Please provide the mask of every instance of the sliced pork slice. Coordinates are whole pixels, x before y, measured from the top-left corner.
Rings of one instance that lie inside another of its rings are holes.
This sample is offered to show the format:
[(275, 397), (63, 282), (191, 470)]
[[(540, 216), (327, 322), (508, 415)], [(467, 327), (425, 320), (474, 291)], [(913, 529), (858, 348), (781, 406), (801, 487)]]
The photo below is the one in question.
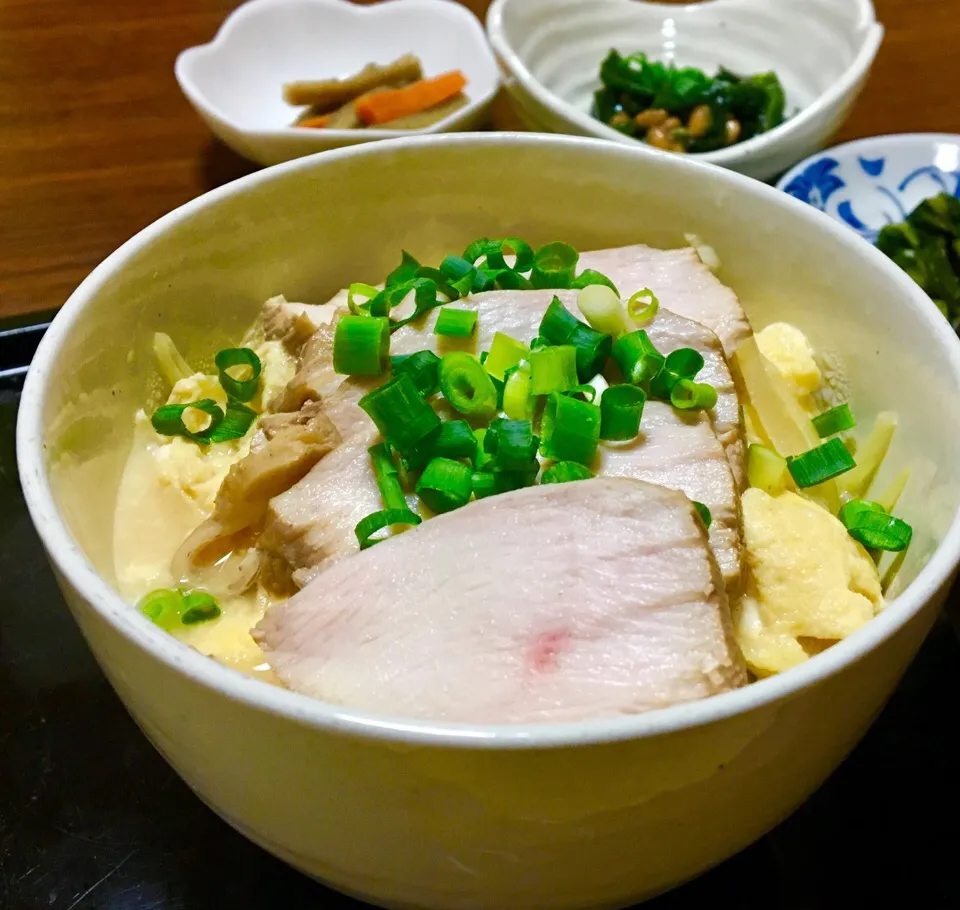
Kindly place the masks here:
[(266, 301), (262, 310), (260, 319), (265, 338), (269, 340), (280, 340), (293, 355), (299, 355), (305, 345), (321, 325), (330, 325), (339, 307), (333, 302), (322, 305), (313, 305), (287, 301), (282, 294)]
[(598, 470), (602, 476), (631, 477), (681, 491), (692, 500), (701, 502), (709, 508), (712, 518), (709, 534), (710, 543), (723, 575), (731, 600), (737, 596), (740, 588), (742, 540), (738, 492), (723, 448), (704, 413), (683, 413), (662, 402), (648, 402), (645, 407), (639, 436), (628, 443), (601, 443)]
[[(426, 349), (442, 354), (453, 349), (465, 349), (474, 353), (489, 349), (495, 333), (499, 331), (523, 341), (528, 341), (537, 335), (541, 319), (554, 296), (558, 296), (567, 308), (579, 316), (576, 291), (535, 290), (531, 291), (493, 291), (472, 296), (462, 303), (479, 312), (478, 329), (475, 337), (467, 341), (434, 335), (434, 328), (438, 312), (433, 310), (420, 324), (406, 326), (391, 337), (391, 354), (407, 354)], [(716, 431), (726, 451), (739, 489), (743, 486), (745, 474), (740, 408), (736, 388), (720, 341), (710, 329), (662, 308), (656, 318), (646, 329), (655, 345), (665, 354), (682, 347), (692, 347), (703, 354), (705, 365), (698, 378), (714, 386), (718, 393), (718, 401), (711, 414)], [(298, 408), (306, 399), (327, 399), (340, 385), (344, 378), (334, 372), (332, 354), (333, 328), (323, 326), (304, 348), (300, 369), (288, 388), (284, 406), (288, 409)]]
[(701, 260), (694, 248), (663, 250), (640, 245), (582, 253), (577, 267), (594, 269), (608, 276), (626, 298), (646, 286), (656, 293), (662, 306), (682, 316), (700, 323), (712, 330), (719, 338), (728, 357), (732, 356), (739, 344), (752, 333), (751, 326), (735, 293), (720, 282)]
[(324, 458), (297, 484), (271, 501), (258, 547), (272, 561), (277, 575), (287, 575), (297, 587), (302, 587), (329, 564), (359, 551), (354, 529), (360, 520), (383, 507), (371, 467), (367, 449), (379, 438), (376, 430), (367, 417), (368, 429), (365, 433), (356, 433)]
[(205, 584), (241, 591), (252, 581), (256, 568), (256, 559), (221, 562), (230, 552), (250, 546), (249, 533), (261, 525), (271, 500), (303, 479), (318, 462), (341, 445), (341, 436), (320, 403), (310, 402), (297, 413), (274, 415), (264, 419), (261, 429), (263, 434), (256, 447), (230, 468), (218, 491), (212, 515), (190, 534), (174, 555), (172, 566), (175, 579), (190, 578), (198, 582), (202, 573)]
[(719, 573), (689, 499), (677, 492), (634, 480), (599, 478), (583, 482), (535, 487), (486, 499), (435, 519), (332, 567), (291, 599), (270, 611), (253, 633), (278, 676), (290, 688), (332, 703), (399, 716), (468, 723), (513, 723), (567, 721), (638, 713), (727, 691), (747, 682), (743, 660), (733, 639), (727, 601)]

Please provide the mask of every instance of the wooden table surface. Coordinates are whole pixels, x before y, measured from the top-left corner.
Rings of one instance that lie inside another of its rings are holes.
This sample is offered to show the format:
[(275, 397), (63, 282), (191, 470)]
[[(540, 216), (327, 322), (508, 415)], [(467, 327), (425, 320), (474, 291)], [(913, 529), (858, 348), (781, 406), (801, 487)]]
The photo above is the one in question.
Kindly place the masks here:
[[(123, 0), (0, 0), (0, 317), (56, 308), (97, 263), (141, 228), (195, 196), (255, 169), (212, 138), (180, 93), (173, 75), (173, 62), (181, 48), (208, 41), (237, 0), (151, 0), (150, 4)], [(956, 49), (960, 44), (960, 0), (875, 0), (878, 16), (888, 31), (864, 94), (837, 141), (886, 132), (921, 131), (960, 132), (960, 105), (956, 100)], [(517, 128), (505, 99), (498, 99), (494, 125)], [(483, 16), (489, 0), (463, 0), (476, 13)]]

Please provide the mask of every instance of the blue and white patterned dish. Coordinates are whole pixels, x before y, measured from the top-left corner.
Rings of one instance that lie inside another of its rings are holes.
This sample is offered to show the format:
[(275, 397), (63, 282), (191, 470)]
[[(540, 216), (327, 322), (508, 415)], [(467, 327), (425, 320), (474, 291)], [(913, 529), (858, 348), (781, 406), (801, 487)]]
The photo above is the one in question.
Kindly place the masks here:
[(789, 171), (778, 182), (777, 187), (821, 210), (850, 227), (871, 243), (875, 242), (880, 229), (887, 224), (902, 221), (923, 200), (944, 192), (960, 197), (960, 136), (949, 134), (902, 134), (867, 138), (837, 146), (804, 160)]

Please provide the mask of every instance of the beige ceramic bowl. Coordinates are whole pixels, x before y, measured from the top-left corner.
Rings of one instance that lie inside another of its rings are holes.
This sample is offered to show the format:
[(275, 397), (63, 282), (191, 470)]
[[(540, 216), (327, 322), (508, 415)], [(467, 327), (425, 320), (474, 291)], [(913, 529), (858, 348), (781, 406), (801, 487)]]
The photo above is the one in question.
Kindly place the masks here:
[[(302, 159), (247, 177), (185, 205), (136, 236), (90, 275), (55, 318), (27, 379), (20, 413), (18, 455), (26, 498), (70, 607), (103, 670), (147, 736), (206, 804), (258, 844), (310, 875), (386, 907), (542, 910), (625, 906), (685, 880), (742, 848), (790, 813), (841, 761), (885, 702), (933, 621), (960, 553), (960, 343), (913, 282), (851, 231), (795, 199), (725, 170), (594, 140), (502, 134), (402, 140)], [(191, 339), (186, 354), (193, 361), (234, 339), (269, 295), (319, 302), (350, 280), (377, 281), (393, 264), (401, 246), (426, 259), (485, 235), (522, 236), (535, 243), (562, 238), (585, 248), (635, 242), (677, 246), (692, 231), (714, 244), (724, 264), (721, 277), (738, 291), (757, 327), (784, 317), (802, 326), (821, 349), (844, 355), (855, 411), (865, 423), (880, 409), (896, 409), (903, 421), (889, 462), (916, 467), (902, 510), (917, 532), (902, 577), (908, 585), (883, 614), (841, 644), (789, 673), (715, 698), (650, 714), (559, 726), (471, 727), (405, 721), (332, 707), (239, 675), (171, 639), (119, 599), (112, 585), (111, 522), (119, 474), (131, 440), (132, 417), (155, 381), (149, 341), (157, 328)]]

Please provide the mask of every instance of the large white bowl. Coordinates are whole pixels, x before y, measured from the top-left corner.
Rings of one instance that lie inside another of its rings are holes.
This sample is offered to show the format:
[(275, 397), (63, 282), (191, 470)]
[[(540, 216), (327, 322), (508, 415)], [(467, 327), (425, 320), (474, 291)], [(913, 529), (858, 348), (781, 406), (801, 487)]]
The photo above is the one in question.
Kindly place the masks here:
[(452, 0), (391, 0), (364, 7), (342, 0), (247, 0), (227, 17), (212, 42), (184, 50), (175, 61), (175, 75), (185, 96), (214, 134), (240, 154), (266, 166), (328, 149), (398, 137), (397, 129), (309, 129), (290, 125), (303, 108), (289, 106), (282, 98), (282, 84), (299, 79), (340, 78), (353, 74), (370, 62), (384, 64), (410, 52), (422, 61), (426, 76), (431, 76), (459, 68), (468, 79), (466, 105), (439, 121), (423, 129), (406, 131), (408, 135), (479, 129), (500, 85), (497, 64), (479, 21), (468, 9)]
[(596, 137), (642, 147), (654, 154), (665, 154), (596, 120), (590, 113), (593, 92), (600, 87), (599, 67), (611, 47), (627, 55), (642, 50), (653, 58), (714, 72), (721, 65), (744, 74), (775, 70), (784, 86), (789, 119), (777, 128), (731, 147), (695, 156), (699, 159), (767, 180), (823, 146), (846, 119), (863, 86), (884, 34), (876, 20), (871, 0), (718, 0), (681, 6), (641, 0), (494, 0), (487, 15), (487, 32), (503, 68), (505, 84), (519, 117), (532, 129)]
[[(400, 140), (302, 159), (240, 180), (183, 206), (139, 234), (97, 268), (71, 297), (44, 338), (27, 379), (19, 417), (18, 456), (26, 500), (74, 616), (108, 678), (145, 733), (204, 802), (251, 839), (308, 874), (386, 907), (541, 910), (624, 906), (687, 879), (745, 846), (784, 818), (837, 766), (884, 704), (934, 619), (960, 557), (960, 343), (935, 308), (907, 276), (848, 229), (790, 196), (722, 169), (598, 141), (527, 135), (489, 135)], [(880, 408), (899, 410), (903, 422), (888, 462), (916, 469), (901, 507), (916, 533), (901, 577), (910, 584), (881, 615), (831, 650), (782, 675), (715, 698), (640, 716), (554, 726), (478, 727), (409, 722), (325, 704), (239, 675), (170, 638), (120, 599), (112, 584), (111, 525), (119, 474), (131, 441), (132, 417), (155, 383), (150, 344), (155, 329), (188, 338), (187, 357), (199, 360), (233, 338), (271, 294), (319, 302), (350, 280), (377, 281), (393, 264), (401, 246), (426, 259), (480, 236), (523, 236), (535, 243), (562, 238), (583, 248), (640, 241), (670, 247), (691, 230), (714, 244), (724, 264), (721, 277), (738, 291), (757, 326), (785, 317), (804, 327), (819, 348), (842, 353), (849, 374), (853, 407), (865, 425)]]

